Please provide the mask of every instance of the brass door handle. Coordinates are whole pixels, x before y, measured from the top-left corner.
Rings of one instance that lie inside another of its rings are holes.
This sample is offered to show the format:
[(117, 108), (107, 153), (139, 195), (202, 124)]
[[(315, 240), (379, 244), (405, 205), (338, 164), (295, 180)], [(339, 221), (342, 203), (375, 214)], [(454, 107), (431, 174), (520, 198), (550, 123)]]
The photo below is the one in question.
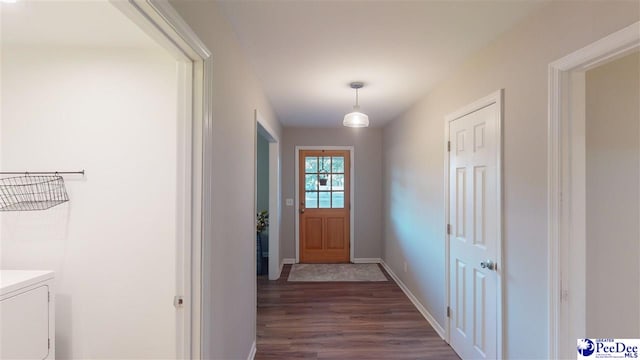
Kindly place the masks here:
[(301, 213), (299, 214), (304, 214), (305, 212), (305, 208), (300, 208), (299, 212)]

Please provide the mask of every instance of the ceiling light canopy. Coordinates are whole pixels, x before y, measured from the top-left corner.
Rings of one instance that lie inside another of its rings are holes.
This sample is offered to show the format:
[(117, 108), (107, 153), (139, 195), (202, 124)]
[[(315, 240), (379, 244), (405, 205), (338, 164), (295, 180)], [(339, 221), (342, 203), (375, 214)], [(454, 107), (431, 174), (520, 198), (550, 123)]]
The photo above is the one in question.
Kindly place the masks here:
[(367, 115), (359, 111), (360, 108), (358, 102), (358, 89), (362, 88), (365, 85), (361, 82), (351, 82), (350, 87), (356, 91), (356, 102), (353, 108), (355, 111), (346, 114), (343, 121), (343, 125), (346, 127), (356, 127), (354, 128), (363, 127), (369, 127), (369, 119)]

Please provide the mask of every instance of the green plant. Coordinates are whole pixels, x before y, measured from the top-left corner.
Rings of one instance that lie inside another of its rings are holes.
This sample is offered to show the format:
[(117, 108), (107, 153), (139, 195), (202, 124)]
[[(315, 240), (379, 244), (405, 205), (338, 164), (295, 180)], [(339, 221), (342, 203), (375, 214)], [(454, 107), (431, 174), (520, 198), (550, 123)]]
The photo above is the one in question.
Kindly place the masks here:
[(269, 216), (268, 211), (264, 210), (258, 213), (257, 214), (256, 228), (258, 234), (264, 231), (269, 225)]

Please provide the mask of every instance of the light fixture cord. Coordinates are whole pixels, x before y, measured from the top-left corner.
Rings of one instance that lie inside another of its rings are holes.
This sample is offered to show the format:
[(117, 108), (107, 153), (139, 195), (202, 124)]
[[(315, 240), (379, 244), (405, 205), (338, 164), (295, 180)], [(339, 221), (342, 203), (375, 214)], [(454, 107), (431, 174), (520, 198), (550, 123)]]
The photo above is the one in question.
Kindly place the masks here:
[(356, 106), (354, 107), (359, 108), (359, 104), (358, 91), (360, 89), (356, 88), (355, 91), (356, 89)]

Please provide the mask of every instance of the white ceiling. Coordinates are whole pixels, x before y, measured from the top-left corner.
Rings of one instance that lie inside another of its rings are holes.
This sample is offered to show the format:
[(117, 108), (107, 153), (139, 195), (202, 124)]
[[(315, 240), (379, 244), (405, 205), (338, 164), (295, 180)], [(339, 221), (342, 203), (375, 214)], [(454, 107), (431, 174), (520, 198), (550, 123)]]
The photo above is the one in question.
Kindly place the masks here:
[(124, 47), (146, 48), (159, 46), (136, 25), (121, 12), (106, 0), (89, 1), (21, 0), (11, 4), (4, 3), (0, 4), (1, 14), (1, 33), (2, 45), (35, 45), (58, 46)]
[(308, 126), (325, 127), (340, 126), (344, 115), (351, 110), (354, 100), (354, 91), (347, 85), (352, 81), (364, 81), (366, 85), (360, 92), (360, 104), (363, 112), (369, 115), (372, 126), (381, 126), (397, 116), (429, 91), (439, 80), (476, 50), (485, 45), (533, 11), (544, 5), (544, 1), (532, 0), (466, 1), (292, 1), (263, 0), (259, 1), (224, 1), (220, 3), (236, 33), (279, 118), (285, 126)]

